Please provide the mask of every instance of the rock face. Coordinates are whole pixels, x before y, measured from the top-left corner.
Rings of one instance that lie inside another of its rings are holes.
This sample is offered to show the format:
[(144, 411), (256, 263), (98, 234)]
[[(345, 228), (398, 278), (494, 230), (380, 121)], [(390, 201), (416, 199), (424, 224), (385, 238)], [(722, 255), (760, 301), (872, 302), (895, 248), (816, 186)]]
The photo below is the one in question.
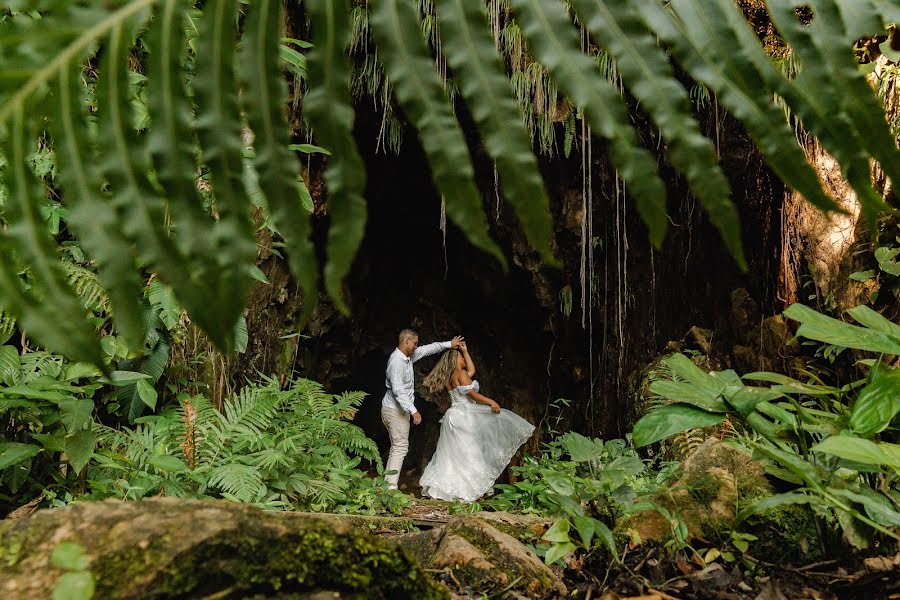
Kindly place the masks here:
[[(689, 537), (707, 537), (730, 527), (735, 519), (735, 510), (739, 503), (739, 493), (742, 498), (760, 495), (761, 491), (771, 492), (771, 487), (765, 478), (763, 465), (748, 454), (711, 437), (696, 449), (680, 466), (676, 478), (666, 492), (656, 494), (652, 499), (655, 503), (680, 516), (686, 526)], [(673, 525), (661, 514), (653, 509), (636, 513), (616, 524), (619, 531), (630, 529), (638, 534), (641, 540), (665, 540), (671, 537)]]
[(401, 548), (338, 519), (320, 519), (309, 515), (270, 512), (225, 501), (189, 501), (170, 499), (154, 499), (127, 503), (112, 501), (77, 504), (66, 508), (38, 511), (26, 519), (0, 522), (0, 596), (7, 600), (49, 598), (63, 572), (51, 563), (52, 551), (64, 541), (81, 544), (96, 585), (96, 598), (138, 598), (189, 597), (242, 598), (246, 597), (297, 598), (312, 593), (328, 593), (341, 598), (444, 598), (448, 595)]
[[(396, 540), (426, 567), (443, 572), (456, 583), (477, 596), (505, 591), (513, 597), (530, 598), (552, 598), (565, 596), (568, 590), (556, 574), (531, 552), (516, 538), (536, 539), (545, 531), (549, 523), (542, 519), (529, 520), (504, 517), (502, 513), (486, 513), (482, 515), (452, 516), (445, 528), (400, 536)], [(501, 529), (519, 534), (515, 538)]]

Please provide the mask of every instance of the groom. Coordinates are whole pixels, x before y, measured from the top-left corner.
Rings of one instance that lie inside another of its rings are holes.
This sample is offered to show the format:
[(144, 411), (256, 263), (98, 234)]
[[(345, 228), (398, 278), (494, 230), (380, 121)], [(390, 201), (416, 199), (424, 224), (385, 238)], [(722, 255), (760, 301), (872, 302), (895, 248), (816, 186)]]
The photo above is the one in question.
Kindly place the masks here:
[(382, 420), (389, 434), (391, 445), (385, 471), (396, 471), (384, 476), (391, 489), (397, 489), (400, 471), (405, 457), (408, 451), (408, 438), (411, 418), (415, 425), (421, 424), (421, 416), (414, 404), (414, 376), (412, 364), (420, 359), (451, 348), (458, 348), (463, 339), (460, 335), (447, 342), (435, 342), (418, 348), (418, 334), (410, 329), (403, 329), (399, 335), (398, 346), (391, 355), (387, 364), (385, 385), (387, 389), (382, 402)]

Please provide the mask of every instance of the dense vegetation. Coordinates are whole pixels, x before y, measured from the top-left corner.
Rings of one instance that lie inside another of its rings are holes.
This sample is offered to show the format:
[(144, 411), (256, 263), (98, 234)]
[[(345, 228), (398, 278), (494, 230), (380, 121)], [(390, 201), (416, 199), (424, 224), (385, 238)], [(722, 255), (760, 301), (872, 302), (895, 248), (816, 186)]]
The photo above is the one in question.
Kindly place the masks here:
[[(799, 326), (791, 343), (796, 360), (786, 372), (717, 370), (701, 352), (670, 354), (649, 373), (650, 408), (625, 440), (594, 439), (545, 425), (545, 444), (479, 505), (453, 505), (453, 511), (496, 510), (549, 516), (553, 526), (528, 541), (545, 563), (573, 569), (599, 555), (615, 558), (643, 542), (635, 523), (653, 512), (667, 525), (659, 541), (673, 556), (759, 568), (759, 551), (772, 551), (772, 531), (815, 549), (790, 560), (896, 551), (900, 533), (900, 325), (900, 243), (892, 193), (872, 182), (873, 161), (888, 179), (900, 181), (897, 123), (884, 121), (884, 104), (895, 107), (899, 10), (891, 0), (814, 1), (770, 0), (766, 6), (779, 40), (759, 40), (731, 0), (626, 1), (622, 0), (458, 0), (361, 2), (308, 0), (302, 6), (304, 40), (284, 36), (282, 3), (268, 0), (65, 2), (7, 2), (0, 13), (0, 220), (0, 513), (110, 498), (133, 500), (160, 495), (189, 499), (221, 498), (271, 509), (397, 515), (412, 504), (408, 496), (387, 489), (377, 445), (352, 421), (365, 394), (333, 394), (295, 373), (263, 374), (225, 397), (213, 395), (195, 375), (208, 356), (172, 354), (187, 336), (205, 335), (224, 354), (247, 350), (246, 304), (251, 284), (267, 280), (256, 264), (259, 231), (264, 231), (304, 293), (298, 336), (317, 303), (320, 266), (329, 303), (349, 311), (343, 289), (366, 225), (365, 166), (354, 141), (354, 94), (362, 87), (379, 96), (391, 136), (401, 129), (396, 110), (418, 134), (444, 211), (474, 245), (508, 268), (509, 258), (490, 235), (464, 123), (471, 123), (529, 242), (543, 265), (556, 266), (550, 204), (535, 154), (553, 147), (554, 127), (533, 109), (536, 95), (552, 95), (567, 112), (560, 130), (568, 156), (576, 127), (602, 141), (656, 249), (668, 227), (666, 186), (653, 154), (639, 140), (628, 110), (637, 102), (665, 142), (664, 156), (698, 199), (737, 265), (747, 268), (736, 207), (714, 143), (700, 132), (694, 99), (713, 97), (742, 123), (772, 171), (820, 211), (840, 212), (805, 155), (802, 139), (814, 138), (833, 156), (869, 227), (871, 241), (857, 249), (867, 266), (848, 277), (869, 287), (868, 303), (846, 310), (813, 293), (783, 313)], [(679, 488), (701, 505), (717, 497), (720, 480), (691, 479), (684, 464), (710, 435), (763, 465), (767, 478), (737, 481), (732, 514), (695, 530)], [(300, 175), (299, 157), (325, 154), (328, 226), (324, 248), (315, 248), (309, 231), (314, 200)], [(872, 39), (887, 64), (876, 95), (851, 47)], [(288, 82), (303, 123), (287, 120)]]

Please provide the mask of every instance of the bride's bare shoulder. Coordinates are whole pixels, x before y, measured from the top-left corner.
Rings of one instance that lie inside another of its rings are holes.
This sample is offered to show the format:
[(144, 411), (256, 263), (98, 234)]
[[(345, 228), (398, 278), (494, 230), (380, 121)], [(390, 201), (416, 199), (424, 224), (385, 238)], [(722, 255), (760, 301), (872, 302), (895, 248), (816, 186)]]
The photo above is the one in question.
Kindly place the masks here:
[(454, 387), (462, 385), (468, 385), (472, 383), (472, 379), (464, 369), (457, 369), (451, 376), (451, 382)]

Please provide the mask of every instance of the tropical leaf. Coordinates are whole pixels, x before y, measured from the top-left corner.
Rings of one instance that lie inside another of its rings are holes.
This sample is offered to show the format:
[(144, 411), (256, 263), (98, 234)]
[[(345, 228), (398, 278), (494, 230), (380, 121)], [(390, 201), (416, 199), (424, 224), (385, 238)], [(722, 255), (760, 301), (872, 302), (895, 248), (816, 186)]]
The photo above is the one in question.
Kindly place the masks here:
[(721, 232), (727, 246), (739, 265), (746, 268), (737, 210), (731, 201), (728, 181), (718, 165), (715, 149), (711, 141), (702, 135), (698, 123), (691, 117), (691, 106), (687, 91), (675, 77), (671, 64), (652, 33), (648, 32), (634, 2), (623, 0), (577, 0), (574, 4), (580, 20), (613, 57), (624, 82), (653, 118), (661, 133), (670, 142), (666, 153), (674, 167), (684, 173), (691, 188)]
[[(844, 347), (896, 355), (900, 355), (900, 335), (894, 334), (893, 330), (875, 329), (852, 325), (822, 314), (801, 304), (793, 304), (782, 313), (789, 318), (801, 323), (796, 335), (819, 341)], [(856, 314), (869, 314), (864, 312)]]
[(350, 270), (354, 256), (362, 240), (366, 216), (366, 205), (362, 196), (365, 186), (365, 168), (357, 150), (352, 135), (354, 115), (349, 90), (350, 74), (349, 61), (346, 50), (350, 40), (349, 18), (350, 8), (348, 0), (310, 0), (306, 5), (311, 23), (313, 48), (308, 58), (310, 89), (304, 99), (304, 109), (320, 142), (332, 152), (324, 177), (329, 193), (329, 208), (332, 218), (328, 241), (328, 262), (325, 268), (325, 285), (330, 297), (343, 313), (350, 312), (341, 288), (343, 278)]
[(295, 153), (289, 149), (289, 128), (284, 115), (287, 96), (287, 90), (278, 59), (280, 48), (282, 57), (286, 50), (298, 55), (293, 64), (305, 66), (305, 57), (277, 42), (282, 25), (282, 3), (274, 0), (260, 0), (249, 5), (248, 9), (243, 50), (241, 54), (241, 77), (246, 88), (255, 92), (245, 96), (249, 125), (253, 129), (255, 154), (254, 166), (259, 175), (259, 184), (268, 204), (275, 227), (286, 241), (291, 270), (304, 292), (301, 326), (314, 308), (318, 273), (318, 267), (310, 237), (309, 215), (299, 201), (301, 193), (298, 183), (299, 164)]
[(652, 155), (638, 145), (635, 132), (628, 124), (627, 110), (616, 89), (601, 75), (592, 60), (581, 51), (579, 39), (562, 3), (539, 0), (510, 0), (531, 51), (550, 72), (556, 84), (584, 113), (595, 133), (610, 141), (610, 152), (613, 163), (626, 185), (629, 193), (636, 200), (638, 211), (648, 228), (650, 238), (656, 246), (661, 245), (667, 227), (664, 185), (656, 173), (656, 163)]
[[(551, 251), (552, 223), (547, 217), (549, 213), (549, 201), (513, 91), (487, 25), (481, 0), (435, 0), (443, 51), (459, 82), (459, 88), (484, 138), (485, 146), (495, 165), (505, 197), (516, 210), (528, 239), (549, 265), (557, 263)], [(396, 79), (389, 71), (397, 95)], [(414, 61), (407, 58), (406, 63), (412, 67)]]
[(721, 423), (725, 419), (725, 414), (712, 413), (693, 406), (682, 404), (673, 404), (656, 408), (642, 418), (635, 424), (632, 434), (635, 447), (642, 447), (667, 438), (677, 433), (691, 429), (706, 427)]
[(418, 15), (412, 3), (394, 0), (387, 0), (373, 6), (370, 23), (380, 53), (387, 58), (385, 69), (390, 78), (395, 97), (420, 132), (420, 140), (432, 166), (432, 177), (445, 202), (447, 215), (473, 243), (506, 264), (501, 252), (488, 235), (479, 193), (474, 183), (474, 173), (465, 140), (433, 65), (431, 52), (417, 30)]

